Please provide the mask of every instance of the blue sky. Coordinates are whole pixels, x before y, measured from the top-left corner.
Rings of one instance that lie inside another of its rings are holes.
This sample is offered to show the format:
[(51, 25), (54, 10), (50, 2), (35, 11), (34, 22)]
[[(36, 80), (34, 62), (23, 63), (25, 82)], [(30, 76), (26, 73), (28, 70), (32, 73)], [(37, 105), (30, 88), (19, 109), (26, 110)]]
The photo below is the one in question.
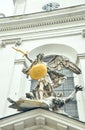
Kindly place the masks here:
[(0, 0), (0, 13), (4, 13), (6, 15), (4, 16), (9, 16), (13, 14), (14, 5), (13, 4), (13, 0)]

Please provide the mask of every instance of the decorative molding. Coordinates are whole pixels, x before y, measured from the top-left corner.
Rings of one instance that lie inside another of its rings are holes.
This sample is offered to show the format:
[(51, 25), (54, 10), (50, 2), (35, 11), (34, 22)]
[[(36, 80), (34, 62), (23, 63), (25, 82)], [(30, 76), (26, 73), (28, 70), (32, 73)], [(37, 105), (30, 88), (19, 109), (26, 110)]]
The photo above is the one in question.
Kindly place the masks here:
[(57, 123), (57, 128), (60, 130), (68, 130), (69, 129), (68, 126), (65, 125), (61, 123)]
[(85, 53), (80, 53), (82, 54), (78, 54), (77, 56), (82, 59), (84, 58), (85, 60)]
[(15, 130), (24, 130), (24, 120), (23, 122), (15, 123), (14, 126)]
[(0, 26), (0, 30), (1, 32), (5, 31), (3, 32), (10, 31), (15, 30), (13, 31), (18, 30), (29, 29), (33, 29), (46, 26), (48, 27), (54, 25), (56, 26), (57, 24), (58, 26), (62, 24), (71, 23), (72, 25), (72, 22), (77, 22), (84, 21), (85, 19), (85, 15), (77, 15), (75, 14), (74, 16), (70, 16), (70, 14), (67, 15), (69, 16), (65, 16), (65, 15), (60, 17), (54, 16), (56, 17), (51, 17), (47, 19), (45, 17), (45, 19), (41, 17), (41, 21), (40, 19), (37, 19), (37, 23), (35, 18), (35, 20), (31, 22), (28, 20), (24, 21), (24, 24), (21, 20), (21, 23), (19, 20), (19, 23), (17, 22), (12, 23), (9, 27), (9, 23), (8, 25)]
[(82, 32), (82, 37), (84, 37), (85, 39), (85, 29), (83, 29)]
[(15, 46), (17, 46), (21, 45), (21, 41), (22, 43), (21, 38), (15, 38), (13, 39), (3, 39), (0, 45), (0, 47), (5, 47), (7, 45), (11, 44), (15, 44)]
[(24, 113), (18, 114), (11, 116), (7, 117), (9, 118), (5, 118), (1, 120), (0, 121), (0, 128), (4, 130), (57, 130), (55, 129), (63, 130), (61, 129), (65, 130), (69, 130), (67, 129), (72, 130), (85, 130), (85, 123), (74, 119), (66, 116), (64, 115), (59, 114), (48, 111), (41, 109), (34, 109), (36, 110), (32, 110)]
[(9, 38), (14, 39), (14, 36), (17, 40), (17, 37), (21, 37), (22, 38), (22, 42), (25, 41), (37, 40), (42, 39), (48, 39), (52, 38), (63, 37), (64, 35), (64, 37), (68, 36), (81, 35), (83, 28), (85, 28), (85, 26), (84, 25), (80, 26), (74, 26), (76, 25), (72, 26), (70, 24), (70, 27), (68, 27), (58, 28), (60, 27), (56, 28), (57, 27), (53, 28), (49, 29), (50, 28), (46, 29), (48, 28), (43, 28), (42, 30), (38, 30), (37, 28), (36, 32), (34, 31), (35, 32), (31, 31), (31, 33), (29, 29), (28, 32), (22, 32), (24, 31), (20, 32), (18, 33), (20, 34), (16, 34), (14, 31), (14, 33), (10, 33), (10, 35), (8, 34), (3, 33), (5, 34), (1, 36), (0, 37), (1, 38), (6, 38), (11, 37)]
[[(24, 41), (35, 40), (41, 39), (45, 39), (59, 37), (65, 36), (78, 35), (82, 35), (84, 38), (85, 18), (85, 4), (84, 6), (80, 6), (75, 8), (69, 8), (57, 10), (49, 12), (45, 12), (30, 14), (26, 14), (17, 16), (13, 16), (2, 18), (0, 21), (0, 39), (3, 39), (1, 45), (1, 47), (5, 47), (6, 44), (15, 44), (20, 45), (23, 40)], [(21, 42), (21, 38), (16, 44), (16, 42), (18, 38), (16, 37), (21, 37), (22, 39), (22, 41)], [(13, 38), (16, 41), (14, 42), (13, 42)], [(3, 40), (6, 38), (7, 40)], [(8, 42), (6, 41), (8, 40)], [(11, 40), (12, 42), (10, 42)]]
[(14, 64), (23, 64), (27, 69), (28, 67), (25, 59), (15, 59)]
[(45, 125), (46, 124), (45, 119), (46, 118), (42, 117), (38, 116), (40, 117), (36, 117), (35, 121), (36, 119), (36, 125)]
[[(29, 29), (29, 31), (32, 30), (36, 28), (38, 29), (39, 27), (39, 29), (45, 27), (45, 26), (49, 28), (52, 26), (61, 26), (61, 24), (68, 24), (68, 23), (77, 25), (77, 23), (79, 24), (81, 22), (85, 21), (85, 10), (83, 7), (81, 11), (80, 8), (76, 8), (78, 9), (76, 11), (75, 8), (69, 9), (71, 8), (67, 8), (65, 9), (57, 10), (50, 12), (44, 12), (31, 14), (27, 14), (16, 16), (12, 16), (7, 18), (7, 17), (2, 19), (0, 22), (0, 32), (6, 32), (11, 31), (15, 30), (13, 31), (20, 30), (18, 31), (22, 30), (26, 30)], [(84, 24), (85, 26), (85, 23), (83, 23)], [(85, 8), (85, 5), (84, 6)]]
[[(24, 41), (36, 40), (43, 39), (44, 39), (60, 37), (64, 36), (81, 35), (84, 37), (85, 19), (85, 4), (84, 6), (80, 6), (75, 9), (76, 8), (70, 8), (62, 9), (54, 11), (48, 12), (44, 12), (31, 14), (27, 14), (16, 16), (12, 16), (4, 18), (3, 17), (0, 21), (0, 39), (3, 39), (1, 45), (1, 47), (5, 47), (6, 44), (11, 44), (20, 45), (23, 40)], [(22, 41), (21, 42), (21, 38), (17, 43), (17, 37), (21, 37), (22, 39)], [(16, 42), (13, 42), (13, 38), (14, 40)], [(6, 39), (8, 40), (3, 40)]]
[(85, 61), (85, 53), (80, 53), (82, 54), (77, 54), (77, 59), (76, 64), (78, 64), (80, 60), (80, 59), (84, 59)]

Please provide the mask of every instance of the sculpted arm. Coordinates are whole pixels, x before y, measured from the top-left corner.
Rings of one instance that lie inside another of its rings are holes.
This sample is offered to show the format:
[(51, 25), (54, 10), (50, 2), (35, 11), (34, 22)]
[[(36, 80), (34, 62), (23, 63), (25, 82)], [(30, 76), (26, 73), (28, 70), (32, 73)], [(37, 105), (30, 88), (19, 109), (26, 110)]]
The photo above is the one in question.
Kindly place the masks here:
[(64, 101), (66, 102), (64, 103), (66, 103), (72, 100), (77, 92), (80, 91), (84, 90), (83, 89), (83, 87), (76, 85), (74, 91), (67, 97), (66, 98)]

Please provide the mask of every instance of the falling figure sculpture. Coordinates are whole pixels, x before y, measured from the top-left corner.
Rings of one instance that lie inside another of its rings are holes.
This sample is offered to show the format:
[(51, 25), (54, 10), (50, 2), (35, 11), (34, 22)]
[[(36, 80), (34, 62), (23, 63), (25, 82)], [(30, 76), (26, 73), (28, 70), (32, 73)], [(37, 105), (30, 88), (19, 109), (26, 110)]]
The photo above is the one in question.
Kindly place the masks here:
[(44, 108), (49, 110), (52, 111), (59, 113), (66, 114), (65, 112), (60, 109), (62, 107), (67, 103), (69, 102), (73, 99), (75, 95), (78, 91), (82, 91), (84, 89), (80, 86), (75, 86), (75, 88), (73, 92), (67, 97), (57, 96), (58, 95), (54, 96), (51, 96), (47, 98), (45, 98), (41, 100), (37, 100), (29, 98), (30, 99), (24, 99), (26, 100), (22, 99), (21, 99), (17, 101), (13, 101), (12, 99), (8, 98), (8, 101), (11, 103), (13, 104), (8, 107), (16, 109), (19, 111), (25, 111), (35, 108)]
[(16, 109), (19, 111), (24, 111), (35, 108), (43, 108), (48, 109), (52, 111), (60, 112), (61, 110), (60, 108), (66, 103), (68, 103), (74, 96), (78, 91), (82, 91), (84, 89), (80, 86), (75, 86), (74, 91), (67, 97), (59, 96), (54, 92), (54, 88), (56, 88), (60, 86), (64, 83), (64, 80), (66, 80), (66, 76), (58, 72), (64, 68), (69, 70), (76, 74), (81, 74), (81, 71), (75, 64), (65, 57), (60, 55), (54, 55), (46, 61), (46, 56), (45, 58), (44, 54), (39, 54), (37, 55), (35, 60), (34, 61), (28, 57), (28, 53), (26, 51), (26, 53), (18, 49), (14, 48), (12, 48), (19, 52), (23, 54), (30, 62), (31, 63), (30, 67), (25, 67), (22, 71), (25, 75), (26, 73), (26, 77), (29, 78), (29, 76), (33, 79), (31, 80), (36, 80), (37, 82), (36, 88), (30, 92), (26, 93), (26, 99), (19, 99), (18, 101), (14, 101), (10, 98), (8, 98), (8, 101), (13, 104), (8, 107)]

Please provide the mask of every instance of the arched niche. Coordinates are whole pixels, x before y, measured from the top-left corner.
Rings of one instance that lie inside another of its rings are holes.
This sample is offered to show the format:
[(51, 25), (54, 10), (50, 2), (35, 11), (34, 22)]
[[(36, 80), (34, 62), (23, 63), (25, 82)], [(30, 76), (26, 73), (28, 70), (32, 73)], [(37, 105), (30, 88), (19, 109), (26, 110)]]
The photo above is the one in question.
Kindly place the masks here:
[(65, 56), (71, 60), (72, 62), (76, 63), (77, 55), (77, 51), (73, 48), (69, 46), (61, 44), (44, 44), (46, 45), (39, 46), (31, 51), (29, 54), (29, 56), (33, 59), (35, 59), (37, 54), (42, 53), (46, 54), (45, 55), (45, 56), (50, 55), (56, 55), (54, 54), (58, 55), (62, 55)]
[[(62, 44), (44, 44), (46, 45), (42, 45), (37, 47), (30, 52), (29, 55), (32, 59), (35, 59), (37, 54), (42, 53), (46, 54), (45, 55), (45, 56), (49, 55), (53, 56), (51, 55), (62, 55), (70, 59), (70, 61), (74, 62), (75, 63), (76, 63), (77, 55), (77, 51), (73, 48), (69, 46)], [(74, 88), (74, 82), (75, 82), (74, 80), (73, 73), (69, 71), (68, 72), (64, 70), (63, 71), (64, 73), (62, 74), (66, 74), (67, 79), (65, 83), (66, 84), (64, 84), (58, 88), (60, 88), (60, 91), (58, 89), (54, 91), (56, 92), (61, 92), (65, 94), (64, 96), (69, 96), (69, 92), (70, 94)], [(65, 112), (69, 114), (70, 114), (74, 117), (76, 116), (78, 119), (78, 115), (76, 114), (77, 115), (73, 115), (72, 114), (69, 110), (68, 108), (70, 108), (70, 105), (73, 107), (72, 110), (72, 112), (76, 112), (77, 113), (77, 104), (75, 99), (72, 103), (71, 101), (71, 104), (67, 105), (66, 107), (65, 105), (65, 109), (63, 108), (64, 111), (66, 108), (66, 111)], [(32, 80), (31, 83), (31, 89), (35, 87), (34, 86), (37, 86), (35, 85), (36, 83), (36, 82)], [(64, 88), (65, 86), (65, 90)]]

